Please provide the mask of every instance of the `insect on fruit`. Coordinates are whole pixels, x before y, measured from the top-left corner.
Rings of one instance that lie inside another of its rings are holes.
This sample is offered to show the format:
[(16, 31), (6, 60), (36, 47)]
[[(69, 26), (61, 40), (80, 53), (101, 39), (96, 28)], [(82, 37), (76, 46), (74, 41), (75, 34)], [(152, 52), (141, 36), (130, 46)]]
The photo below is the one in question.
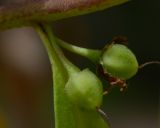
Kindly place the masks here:
[(101, 58), (101, 65), (99, 68), (99, 69), (103, 75), (109, 82), (111, 86), (110, 86), (108, 90), (103, 93), (106, 94), (107, 94), (110, 89), (115, 85), (119, 86), (121, 91), (125, 90), (127, 87), (126, 80), (132, 77), (137, 73), (138, 69), (138, 64), (137, 60), (135, 56), (132, 52), (132, 51), (128, 49), (125, 45), (121, 44), (112, 44), (105, 48)]
[(118, 87), (119, 87), (121, 92), (127, 89), (127, 85), (126, 80), (124, 80), (111, 76), (109, 73), (105, 72), (104, 71), (102, 65), (98, 65), (97, 68), (97, 70), (98, 74), (99, 74), (103, 77), (108, 81), (110, 85), (103, 93), (105, 95), (109, 93), (113, 87), (117, 86)]
[(102, 54), (100, 61), (100, 65), (98, 65), (98, 72), (102, 75), (109, 81), (110, 85), (110, 86), (104, 93), (104, 94), (108, 94), (112, 87), (116, 85), (116, 86), (120, 87), (120, 91), (124, 91), (127, 87), (126, 80), (127, 80), (133, 77), (138, 71), (138, 69), (140, 69), (150, 64), (160, 64), (160, 62), (158, 61), (153, 61), (145, 63), (139, 66), (135, 55), (134, 54), (125, 44), (126, 38), (124, 41), (122, 37), (116, 37), (118, 38), (114, 38), (113, 42), (109, 45), (106, 46), (103, 51)]

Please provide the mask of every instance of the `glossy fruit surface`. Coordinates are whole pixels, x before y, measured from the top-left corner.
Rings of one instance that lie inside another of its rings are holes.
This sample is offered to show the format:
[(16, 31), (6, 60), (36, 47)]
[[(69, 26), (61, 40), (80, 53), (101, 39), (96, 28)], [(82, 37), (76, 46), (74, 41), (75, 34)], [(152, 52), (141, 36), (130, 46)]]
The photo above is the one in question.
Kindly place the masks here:
[(95, 109), (95, 108), (100, 106), (102, 101), (103, 93), (103, 91), (102, 84), (98, 77), (92, 72), (88, 69), (86, 69), (71, 75), (67, 83), (65, 88), (67, 93), (68, 97), (73, 104), (79, 107), (81, 107), (87, 109)]
[(138, 63), (136, 58), (132, 51), (124, 45), (120, 44), (111, 44), (103, 53), (100, 64), (101, 63), (102, 64), (104, 71), (115, 77), (122, 78), (120, 79), (125, 79), (125, 80), (130, 78), (136, 74), (138, 70)]

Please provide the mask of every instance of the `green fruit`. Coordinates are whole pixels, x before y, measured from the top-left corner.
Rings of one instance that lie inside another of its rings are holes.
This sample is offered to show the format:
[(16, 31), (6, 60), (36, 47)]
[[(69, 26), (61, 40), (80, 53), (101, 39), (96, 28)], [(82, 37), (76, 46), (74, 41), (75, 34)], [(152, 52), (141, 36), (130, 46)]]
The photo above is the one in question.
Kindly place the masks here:
[(95, 109), (95, 108), (100, 106), (102, 101), (103, 93), (103, 89), (101, 81), (99, 80), (97, 76), (88, 69), (86, 69), (71, 75), (66, 85), (65, 90), (66, 88), (66, 93), (70, 101), (75, 105), (82, 108), (89, 109)]
[(112, 44), (104, 51), (101, 59), (101, 63), (103, 67), (104, 71), (115, 77), (123, 79), (125, 79), (125, 80), (130, 78), (136, 74), (138, 70), (138, 63), (136, 58), (132, 51), (125, 46), (126, 45), (118, 44)]

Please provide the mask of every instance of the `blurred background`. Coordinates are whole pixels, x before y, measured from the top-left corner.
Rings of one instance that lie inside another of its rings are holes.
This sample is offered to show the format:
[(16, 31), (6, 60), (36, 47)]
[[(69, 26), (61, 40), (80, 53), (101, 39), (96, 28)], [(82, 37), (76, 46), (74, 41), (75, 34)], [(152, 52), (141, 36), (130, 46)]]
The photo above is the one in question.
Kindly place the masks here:
[[(54, 126), (53, 118), (52, 91), (52, 78), (50, 65), (47, 54), (38, 36), (32, 28), (21, 28), (19, 29), (14, 29), (0, 32), (0, 128), (53, 128)], [(76, 45), (84, 47), (100, 49), (110, 42), (114, 36), (122, 35), (127, 37), (129, 41), (129, 47), (135, 54), (140, 64), (141, 64), (147, 61), (156, 60), (160, 60), (160, 23), (160, 18), (159, 14), (160, 10), (160, 0), (154, 0), (150, 1), (142, 0), (133, 0), (129, 3), (106, 10), (87, 15), (75, 17), (58, 21), (53, 23), (53, 29), (57, 36), (64, 40)], [(103, 99), (106, 101), (104, 102), (103, 109), (107, 114), (109, 116), (112, 128), (160, 128), (160, 96), (159, 98), (160, 90), (160, 65), (152, 65), (140, 70), (136, 76), (128, 81), (128, 90), (124, 93), (120, 93), (118, 88), (113, 89), (111, 93)], [(65, 51), (66, 56), (82, 69), (89, 67), (93, 69), (95, 68), (88, 60)], [(17, 0), (0, 0), (0, 5), (3, 4), (12, 2)]]

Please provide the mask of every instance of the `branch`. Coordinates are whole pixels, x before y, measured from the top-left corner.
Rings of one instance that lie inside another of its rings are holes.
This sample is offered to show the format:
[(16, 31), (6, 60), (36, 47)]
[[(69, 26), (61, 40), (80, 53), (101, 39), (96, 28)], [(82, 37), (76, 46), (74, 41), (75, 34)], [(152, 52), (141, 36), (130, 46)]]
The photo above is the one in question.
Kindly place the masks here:
[(117, 5), (121, 4), (128, 1), (129, 0), (26, 0), (25, 2), (15, 3), (10, 4), (6, 5), (0, 5), (0, 29), (6, 29), (15, 27), (28, 26), (32, 25), (33, 22), (48, 22), (70, 17), (74, 16), (81, 15), (97, 11)]

